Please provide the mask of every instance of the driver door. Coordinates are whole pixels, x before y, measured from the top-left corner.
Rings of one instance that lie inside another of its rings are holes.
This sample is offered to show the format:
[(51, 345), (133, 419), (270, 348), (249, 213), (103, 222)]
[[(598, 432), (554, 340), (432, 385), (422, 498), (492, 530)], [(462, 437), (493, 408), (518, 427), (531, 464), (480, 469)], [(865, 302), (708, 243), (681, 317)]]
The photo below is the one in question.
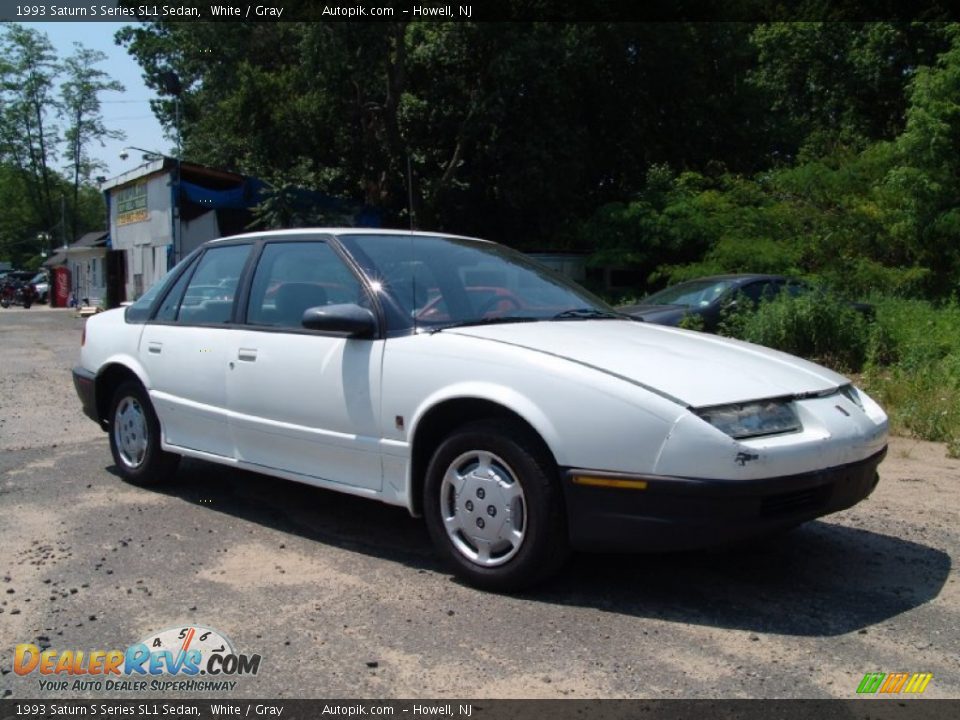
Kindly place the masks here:
[(361, 282), (328, 244), (320, 240), (288, 240), (265, 243), (253, 276), (243, 327), (232, 338), (227, 375), (227, 395), (238, 460), (295, 474), (302, 480), (335, 482), (375, 490), (381, 489), (379, 402), (384, 340), (349, 339), (302, 328), (301, 321), (305, 309), (328, 304), (368, 302)]

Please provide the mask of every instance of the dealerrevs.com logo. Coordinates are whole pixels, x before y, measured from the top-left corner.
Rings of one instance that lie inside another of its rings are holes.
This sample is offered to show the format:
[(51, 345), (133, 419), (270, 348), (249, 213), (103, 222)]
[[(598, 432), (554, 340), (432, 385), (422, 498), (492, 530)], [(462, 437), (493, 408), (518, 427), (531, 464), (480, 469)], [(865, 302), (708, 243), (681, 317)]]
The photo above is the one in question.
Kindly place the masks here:
[(200, 625), (167, 629), (151, 635), (123, 650), (68, 650), (44, 649), (29, 643), (16, 645), (14, 656), (14, 671), (19, 676), (38, 675), (39, 689), (43, 691), (231, 691), (237, 684), (236, 677), (257, 675), (262, 659), (260, 654), (238, 654), (229, 639), (216, 630)]

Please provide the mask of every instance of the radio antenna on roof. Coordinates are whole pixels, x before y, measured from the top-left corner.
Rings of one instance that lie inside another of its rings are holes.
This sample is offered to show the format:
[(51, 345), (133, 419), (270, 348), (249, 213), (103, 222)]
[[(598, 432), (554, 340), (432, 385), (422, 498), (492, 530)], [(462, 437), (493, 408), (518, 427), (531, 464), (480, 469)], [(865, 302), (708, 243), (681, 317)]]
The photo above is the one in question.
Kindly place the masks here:
[(408, 211), (410, 230), (412, 232), (415, 226), (414, 220), (413, 201), (412, 170), (411, 156), (408, 150), (407, 157), (407, 178), (408, 200)]
[(410, 240), (411, 260), (411, 301), (414, 329), (415, 333), (418, 328), (417, 318), (416, 287), (416, 281), (417, 269), (415, 259), (415, 251), (414, 240), (412, 234), (415, 228), (413, 206), (412, 167), (411, 155), (408, 149), (407, 156), (407, 177), (409, 227), (411, 234)]

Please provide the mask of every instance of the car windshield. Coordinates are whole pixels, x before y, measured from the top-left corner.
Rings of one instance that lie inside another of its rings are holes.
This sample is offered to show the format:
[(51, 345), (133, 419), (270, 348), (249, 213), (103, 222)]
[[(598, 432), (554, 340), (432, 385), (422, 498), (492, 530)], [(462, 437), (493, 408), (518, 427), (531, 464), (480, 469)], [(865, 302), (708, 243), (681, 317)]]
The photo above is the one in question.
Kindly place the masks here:
[(502, 245), (465, 239), (417, 235), (349, 235), (339, 239), (363, 268), (382, 298), (392, 325), (440, 328), (445, 326), (550, 320), (568, 320), (621, 317), (611, 307), (573, 282), (519, 253)]
[(682, 283), (665, 289), (646, 297), (641, 303), (647, 305), (678, 305), (690, 308), (708, 306), (726, 292), (734, 283), (729, 280), (700, 280)]

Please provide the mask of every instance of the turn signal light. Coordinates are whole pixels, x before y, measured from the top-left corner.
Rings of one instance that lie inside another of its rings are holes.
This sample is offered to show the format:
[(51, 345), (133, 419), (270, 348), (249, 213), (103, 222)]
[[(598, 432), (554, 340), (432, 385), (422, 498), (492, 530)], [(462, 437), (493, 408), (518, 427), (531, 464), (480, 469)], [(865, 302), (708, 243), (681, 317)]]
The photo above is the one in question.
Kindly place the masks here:
[(572, 478), (573, 483), (586, 486), (644, 490), (649, 486), (646, 480), (639, 480), (577, 475)]

